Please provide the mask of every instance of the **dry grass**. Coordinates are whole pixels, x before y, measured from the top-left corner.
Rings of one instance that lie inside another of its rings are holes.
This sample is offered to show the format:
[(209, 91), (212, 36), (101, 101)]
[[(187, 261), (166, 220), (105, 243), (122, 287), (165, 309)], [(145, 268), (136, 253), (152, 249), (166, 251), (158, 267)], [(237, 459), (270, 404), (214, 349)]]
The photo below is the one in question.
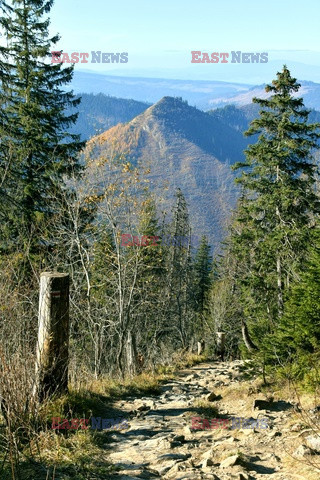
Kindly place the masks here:
[[(0, 480), (56, 480), (60, 478), (67, 480), (108, 479), (115, 468), (109, 464), (105, 452), (105, 446), (109, 441), (109, 432), (92, 430), (52, 430), (52, 417), (59, 417), (63, 419), (80, 418), (90, 419), (92, 417), (113, 418), (122, 414), (116, 409), (116, 413), (112, 414), (114, 402), (119, 399), (157, 394), (160, 392), (160, 384), (165, 380), (173, 377), (173, 372), (177, 371), (181, 365), (185, 366), (200, 361), (199, 357), (180, 356), (179, 362), (167, 367), (166, 371), (159, 367), (155, 372), (145, 372), (132, 378), (123, 380), (110, 378), (103, 376), (97, 380), (83, 376), (81, 381), (69, 386), (69, 393), (42, 404), (39, 410), (29, 418), (30, 423), (28, 433), (19, 445), (14, 443), (19, 434), (19, 428), (11, 433), (13, 437), (14, 473), (11, 467), (10, 457), (11, 453), (4, 448), (0, 448)], [(0, 442), (5, 446), (8, 432), (4, 426), (0, 431)], [(19, 418), (15, 422), (19, 426)]]
[(103, 395), (111, 399), (120, 398), (133, 395), (140, 395), (155, 394), (159, 393), (159, 386), (160, 382), (169, 377), (162, 373), (159, 373), (144, 372), (134, 377), (123, 380), (111, 379), (106, 376), (102, 377), (97, 380), (92, 380), (87, 384), (86, 390), (93, 393)]
[(193, 411), (195, 412), (190, 412), (191, 417), (195, 414), (201, 415), (204, 418), (210, 419), (211, 418), (217, 418), (218, 416), (218, 411), (217, 407), (212, 404), (213, 403), (203, 399), (199, 399), (194, 401), (193, 406), (195, 410)]

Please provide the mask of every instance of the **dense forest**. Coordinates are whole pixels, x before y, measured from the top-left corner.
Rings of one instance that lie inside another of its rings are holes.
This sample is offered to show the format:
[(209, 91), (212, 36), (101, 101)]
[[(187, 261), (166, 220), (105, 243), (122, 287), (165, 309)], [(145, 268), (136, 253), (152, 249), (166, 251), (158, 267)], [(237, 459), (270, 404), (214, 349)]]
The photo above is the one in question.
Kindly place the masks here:
[(76, 111), (79, 115), (75, 123), (69, 127), (69, 132), (81, 135), (81, 140), (88, 140), (93, 136), (102, 133), (111, 127), (120, 123), (128, 122), (151, 106), (147, 103), (141, 102), (130, 99), (121, 99), (106, 95), (101, 93), (97, 95), (84, 93), (76, 97), (81, 97), (81, 104), (75, 109), (67, 109), (67, 113), (72, 113)]
[[(320, 134), (319, 115), (306, 109), (302, 99), (293, 96), (300, 86), (285, 65), (265, 90), (272, 93), (268, 99), (254, 99), (254, 116), (239, 113), (237, 125), (252, 141), (245, 151), (245, 158), (233, 165), (240, 196), (229, 223), (228, 234), (214, 259), (208, 237), (203, 235), (196, 249), (192, 241), (193, 232), (184, 191), (177, 187), (169, 216), (157, 208), (157, 200), (148, 187), (148, 170), (132, 162), (111, 143), (107, 152), (99, 150), (99, 140), (93, 139), (85, 145), (77, 131), (78, 111), (91, 102), (102, 119), (99, 129), (111, 126), (103, 118), (105, 109), (121, 122), (124, 116), (135, 117), (148, 106), (131, 100), (124, 110), (112, 97), (86, 95), (81, 101), (68, 87), (72, 79), (73, 67), (49, 63), (50, 51), (58, 41), (58, 36), (49, 37), (47, 17), (53, 2), (41, 0), (17, 0), (8, 4), (2, 2), (1, 27), (7, 42), (0, 47), (1, 79), (0, 211), (2, 220), (0, 227), (0, 397), (2, 414), (0, 466), (1, 478), (23, 478), (21, 468), (26, 456), (36, 458), (35, 438), (47, 429), (50, 412), (55, 412), (49, 397), (42, 404), (34, 393), (36, 381), (35, 356), (38, 334), (39, 275), (44, 271), (68, 273), (70, 277), (70, 331), (63, 334), (69, 338), (69, 408), (76, 396), (103, 379), (119, 379), (123, 382), (145, 372), (156, 372), (172, 365), (177, 355), (196, 354), (199, 341), (208, 358), (222, 354), (216, 332), (225, 332), (224, 358), (249, 358), (265, 382), (276, 375), (315, 389), (318, 383), (320, 328), (320, 261), (318, 155)], [(228, 124), (228, 108), (210, 113)], [(87, 136), (93, 134), (93, 125), (87, 123)], [(167, 112), (175, 121), (177, 112)], [(140, 240), (153, 236), (154, 242)], [(190, 136), (198, 134), (191, 128)]]

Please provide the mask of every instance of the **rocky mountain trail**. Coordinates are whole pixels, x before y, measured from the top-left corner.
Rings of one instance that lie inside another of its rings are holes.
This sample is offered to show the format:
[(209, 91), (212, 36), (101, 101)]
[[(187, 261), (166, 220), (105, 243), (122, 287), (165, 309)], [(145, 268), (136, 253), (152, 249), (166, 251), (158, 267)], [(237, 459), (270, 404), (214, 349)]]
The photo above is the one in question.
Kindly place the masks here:
[[(170, 480), (199, 479), (210, 480), (253, 480), (264, 479), (283, 480), (300, 479), (311, 480), (319, 478), (319, 471), (307, 462), (316, 463), (317, 453), (309, 429), (305, 429), (297, 405), (289, 399), (278, 398), (276, 393), (268, 394), (261, 391), (261, 381), (255, 376), (248, 380), (248, 364), (239, 360), (229, 362), (216, 362), (197, 365), (180, 372), (174, 378), (163, 383), (160, 395), (125, 399), (113, 405), (128, 419), (128, 429), (107, 432), (108, 441), (105, 446), (107, 458), (118, 470), (111, 478), (115, 480), (132, 480), (160, 478)], [(226, 423), (212, 425), (212, 419), (216, 417), (220, 419), (215, 421)], [(309, 444), (305, 445), (304, 437), (308, 437)], [(208, 429), (193, 428), (204, 426)], [(214, 414), (216, 407), (218, 414)]]

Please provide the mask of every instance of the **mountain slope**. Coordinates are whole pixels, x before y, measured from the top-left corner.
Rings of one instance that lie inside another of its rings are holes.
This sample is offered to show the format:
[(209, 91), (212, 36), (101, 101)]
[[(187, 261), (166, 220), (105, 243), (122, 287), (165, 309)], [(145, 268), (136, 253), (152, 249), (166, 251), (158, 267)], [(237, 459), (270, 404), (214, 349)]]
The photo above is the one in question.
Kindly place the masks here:
[(235, 203), (236, 193), (230, 168), (230, 164), (241, 159), (246, 142), (241, 133), (208, 114), (190, 106), (179, 98), (165, 97), (126, 125), (120, 124), (110, 129), (96, 138), (101, 151), (110, 144), (117, 143), (119, 151), (129, 151), (129, 156), (132, 162), (139, 162), (144, 166), (150, 167), (150, 187), (156, 197), (159, 208), (169, 212), (172, 205), (173, 196), (177, 187), (181, 188), (189, 205), (190, 215), (194, 234), (199, 237), (206, 233), (215, 247), (224, 235), (224, 229), (232, 207)]
[[(225, 125), (230, 127), (238, 131), (243, 133), (249, 128), (250, 122), (259, 116), (260, 106), (256, 104), (252, 103), (241, 107), (237, 107), (234, 105), (227, 105), (227, 106), (208, 111), (207, 113), (218, 120)], [(308, 119), (308, 123), (320, 123), (320, 112), (316, 110), (311, 110)], [(250, 138), (249, 143), (254, 143), (256, 137), (254, 136)], [(319, 148), (320, 146), (320, 140), (319, 142)]]
[[(243, 159), (243, 151), (248, 144), (256, 141), (255, 137), (245, 138), (242, 133), (248, 129), (249, 123), (258, 116), (259, 106), (251, 104), (239, 108), (233, 105), (206, 112), (201, 111), (179, 98), (163, 97), (160, 101), (147, 109), (128, 123), (116, 125), (94, 139), (100, 145), (98, 151), (106, 152), (109, 145), (117, 145), (118, 150), (127, 154), (133, 163), (139, 163), (151, 171), (149, 177), (151, 189), (156, 197), (159, 209), (169, 213), (172, 205), (175, 188), (180, 187), (186, 197), (189, 206), (193, 228), (193, 233), (199, 237), (203, 234), (207, 234), (212, 244), (216, 247), (225, 234), (225, 226), (230, 217), (230, 210), (235, 205), (237, 194), (230, 167), (235, 162)], [(310, 115), (310, 122), (320, 122), (320, 112), (312, 111)]]

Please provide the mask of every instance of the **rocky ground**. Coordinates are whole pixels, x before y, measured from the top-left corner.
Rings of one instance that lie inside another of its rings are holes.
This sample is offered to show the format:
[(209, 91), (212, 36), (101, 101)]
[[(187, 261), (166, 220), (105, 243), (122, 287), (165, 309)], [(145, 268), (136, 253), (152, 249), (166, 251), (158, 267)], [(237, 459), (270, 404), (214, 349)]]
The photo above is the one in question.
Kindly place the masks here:
[[(108, 433), (107, 458), (120, 469), (111, 480), (166, 479), (178, 480), (189, 479), (236, 480), (255, 479), (290, 480), (294, 479), (313, 480), (320, 478), (320, 439), (313, 430), (318, 415), (317, 410), (302, 411), (293, 398), (280, 399), (276, 392), (263, 393), (260, 388), (261, 382), (252, 376), (242, 361), (239, 360), (227, 363), (219, 363), (201, 364), (179, 373), (174, 380), (168, 381), (162, 385), (162, 393), (158, 396), (121, 401), (115, 406), (129, 421), (129, 429)], [(220, 418), (230, 419), (228, 427), (203, 430), (192, 429), (192, 417), (197, 416), (208, 419), (208, 414), (199, 414), (196, 405), (204, 399), (203, 406), (210, 405), (217, 407)], [(232, 417), (259, 419), (267, 417), (267, 428), (231, 428)]]

